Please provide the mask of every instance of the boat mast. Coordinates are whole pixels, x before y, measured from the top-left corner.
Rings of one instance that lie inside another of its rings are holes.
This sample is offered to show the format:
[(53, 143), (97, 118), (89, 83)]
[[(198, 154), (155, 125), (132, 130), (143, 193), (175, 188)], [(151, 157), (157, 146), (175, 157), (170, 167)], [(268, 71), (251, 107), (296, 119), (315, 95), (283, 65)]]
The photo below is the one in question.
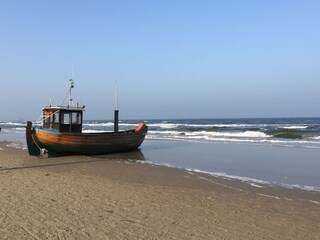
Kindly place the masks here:
[(71, 93), (72, 88), (74, 88), (74, 83), (73, 79), (68, 80), (70, 81), (70, 88), (69, 101), (69, 105), (67, 106), (74, 106), (74, 104)]
[(119, 129), (118, 126), (119, 120), (119, 116), (118, 101), (117, 83), (117, 81), (115, 81), (115, 104), (114, 119), (114, 132), (117, 133)]
[(63, 106), (66, 99), (69, 94), (69, 101), (68, 106), (73, 106), (74, 108), (74, 103), (72, 97), (72, 88), (74, 88), (74, 82), (72, 78), (69, 79), (70, 86), (67, 93), (66, 94), (63, 100), (61, 105)]

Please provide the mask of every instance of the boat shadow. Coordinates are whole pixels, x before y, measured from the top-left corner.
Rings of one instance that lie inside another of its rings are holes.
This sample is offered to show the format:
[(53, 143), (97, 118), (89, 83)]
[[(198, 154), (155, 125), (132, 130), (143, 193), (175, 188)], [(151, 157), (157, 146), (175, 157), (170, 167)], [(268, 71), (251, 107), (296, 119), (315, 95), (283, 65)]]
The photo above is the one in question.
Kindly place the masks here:
[(146, 159), (143, 153), (139, 150), (135, 150), (127, 152), (119, 153), (108, 154), (98, 155), (83, 155), (63, 156), (56, 158), (41, 158), (33, 159), (32, 164), (28, 165), (12, 167), (4, 167), (0, 168), (0, 172), (3, 172), (17, 170), (30, 169), (50, 167), (64, 166), (78, 164), (84, 164), (100, 162), (113, 161), (145, 161)]
[(145, 161), (146, 159), (143, 153), (138, 149), (139, 150), (130, 151), (126, 152), (109, 154), (91, 155), (89, 156), (92, 158), (100, 159), (105, 160), (130, 160)]

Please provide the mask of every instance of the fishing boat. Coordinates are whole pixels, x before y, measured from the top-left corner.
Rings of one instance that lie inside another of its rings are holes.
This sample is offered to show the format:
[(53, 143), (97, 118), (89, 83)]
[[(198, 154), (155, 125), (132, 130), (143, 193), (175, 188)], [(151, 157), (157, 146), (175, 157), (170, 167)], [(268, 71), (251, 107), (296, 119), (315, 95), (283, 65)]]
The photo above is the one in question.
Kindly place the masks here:
[(63, 105), (65, 101), (66, 97), (64, 99), (61, 106), (52, 106), (50, 104), (42, 109), (42, 126), (32, 126), (32, 122), (28, 121), (26, 129), (26, 138), (28, 150), (30, 156), (39, 156), (46, 152), (49, 157), (68, 155), (92, 155), (112, 153), (131, 151), (139, 148), (139, 147), (143, 142), (149, 128), (143, 123), (138, 124), (136, 128), (122, 131), (119, 131), (119, 112), (117, 104), (114, 115), (114, 131), (108, 132), (90, 133), (82, 132), (83, 114), (85, 106), (74, 105), (71, 95), (71, 91), (74, 87), (74, 83), (72, 79), (70, 79), (70, 86), (66, 96), (69, 96), (69, 102), (67, 105)]

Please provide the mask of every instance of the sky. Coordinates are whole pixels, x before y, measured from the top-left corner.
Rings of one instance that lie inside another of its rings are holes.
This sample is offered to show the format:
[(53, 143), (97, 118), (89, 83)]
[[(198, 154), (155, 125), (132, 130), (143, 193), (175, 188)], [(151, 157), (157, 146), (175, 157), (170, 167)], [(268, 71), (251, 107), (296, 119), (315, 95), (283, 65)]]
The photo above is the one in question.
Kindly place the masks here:
[(69, 85), (68, 78), (73, 77), (75, 84), (72, 94), (74, 101), (86, 106), (85, 119), (112, 119), (114, 107), (114, 82), (118, 83), (120, 118), (125, 119), (221, 118), (284, 117), (320, 117), (320, 1), (270, 0), (161, 0), (145, 1), (141, 0), (67, 1), (16, 0), (4, 1), (0, 2), (0, 121), (13, 120), (37, 120), (41, 113), (41, 109), (52, 99), (53, 104), (60, 105)]

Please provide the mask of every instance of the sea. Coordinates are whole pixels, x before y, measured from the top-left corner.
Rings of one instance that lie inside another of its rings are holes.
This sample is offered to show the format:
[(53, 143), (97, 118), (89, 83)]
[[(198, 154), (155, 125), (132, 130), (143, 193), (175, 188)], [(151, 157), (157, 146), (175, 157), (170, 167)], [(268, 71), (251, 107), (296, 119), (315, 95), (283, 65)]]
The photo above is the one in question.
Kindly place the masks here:
[[(320, 118), (243, 118), (239, 119), (164, 119), (134, 120), (122, 120), (119, 124), (120, 131), (135, 128), (139, 122), (147, 123), (149, 129), (146, 139), (140, 149), (143, 163), (162, 165), (170, 167), (180, 168), (195, 172), (200, 172), (213, 175), (238, 179), (243, 181), (276, 185), (315, 191), (320, 191)], [(1, 121), (0, 125), (2, 129), (0, 133), (0, 141), (6, 141), (15, 142), (15, 147), (26, 148), (25, 137), (25, 129), (26, 123), (21, 121)], [(83, 132), (101, 132), (113, 130), (113, 120), (88, 120), (83, 122)], [(41, 125), (35, 121), (33, 125)]]

